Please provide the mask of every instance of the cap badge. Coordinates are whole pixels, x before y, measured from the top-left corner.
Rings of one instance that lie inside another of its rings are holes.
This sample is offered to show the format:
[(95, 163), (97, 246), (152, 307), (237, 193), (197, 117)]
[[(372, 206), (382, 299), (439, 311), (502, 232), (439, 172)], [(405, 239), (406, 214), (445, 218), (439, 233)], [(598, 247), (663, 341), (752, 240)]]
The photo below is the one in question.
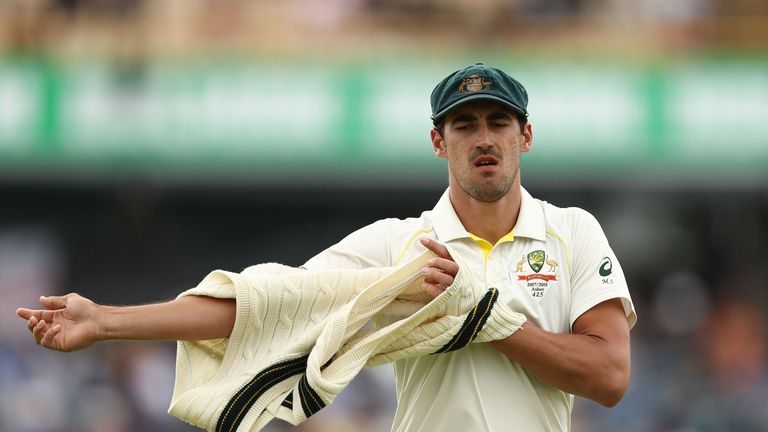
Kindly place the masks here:
[(490, 89), (493, 83), (493, 82), (478, 75), (471, 75), (464, 79), (463, 79), (458, 89), (459, 93), (474, 92), (486, 89)]

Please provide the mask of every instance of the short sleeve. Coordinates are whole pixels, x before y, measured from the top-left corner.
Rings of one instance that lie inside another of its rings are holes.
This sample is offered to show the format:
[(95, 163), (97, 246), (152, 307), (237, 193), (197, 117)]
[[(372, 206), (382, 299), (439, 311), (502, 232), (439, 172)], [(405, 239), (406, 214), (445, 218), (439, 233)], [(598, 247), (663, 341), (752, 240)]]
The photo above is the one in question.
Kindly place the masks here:
[(311, 270), (347, 269), (359, 269), (375, 267), (387, 267), (391, 265), (387, 219), (366, 226), (350, 234), (339, 242), (308, 260), (302, 267)]
[(637, 317), (622, 268), (609, 243), (598, 221), (590, 213), (578, 208), (568, 208), (571, 226), (573, 227), (572, 238), (573, 267), (571, 273), (571, 292), (570, 325), (572, 326), (578, 317), (601, 302), (615, 298), (621, 299), (630, 328), (636, 323)]

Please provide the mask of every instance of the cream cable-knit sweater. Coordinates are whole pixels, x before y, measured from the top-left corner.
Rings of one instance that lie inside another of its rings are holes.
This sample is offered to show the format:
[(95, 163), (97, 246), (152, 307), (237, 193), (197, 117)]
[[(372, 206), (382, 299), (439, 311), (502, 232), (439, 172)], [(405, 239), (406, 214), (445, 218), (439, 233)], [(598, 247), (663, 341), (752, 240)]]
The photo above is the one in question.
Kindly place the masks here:
[[(420, 271), (434, 254), (428, 251), (416, 259), (399, 267), (359, 270), (310, 271), (273, 264), (252, 265), (240, 274), (214, 270), (196, 287), (181, 294), (237, 299), (237, 316), (230, 338), (204, 341), (180, 341), (178, 345), (175, 388), (169, 413), (206, 430), (229, 432), (258, 431), (276, 417), (296, 425), (329, 404), (364, 366), (373, 366), (407, 357), (435, 354), (461, 348), (470, 342), (486, 342), (504, 338), (515, 332), (526, 320), (524, 315), (512, 311), (502, 302), (497, 302), (498, 290), (479, 286), (463, 265), (452, 286), (434, 300), (422, 293)], [(373, 322), (392, 323), (376, 329), (369, 323)]]

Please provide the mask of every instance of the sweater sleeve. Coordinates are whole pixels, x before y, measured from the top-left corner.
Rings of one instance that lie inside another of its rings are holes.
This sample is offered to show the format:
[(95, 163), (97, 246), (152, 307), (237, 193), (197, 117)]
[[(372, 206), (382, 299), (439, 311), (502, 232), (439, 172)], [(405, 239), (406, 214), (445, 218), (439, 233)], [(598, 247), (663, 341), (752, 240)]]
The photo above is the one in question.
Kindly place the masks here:
[[(284, 361), (302, 358), (311, 350), (328, 315), (338, 310), (361, 290), (380, 277), (381, 270), (334, 272), (314, 272), (273, 264), (264, 264), (247, 268), (241, 273), (213, 271), (196, 287), (184, 292), (179, 296), (198, 295), (235, 299), (237, 310), (234, 327), (229, 338), (201, 341), (178, 341), (175, 386), (169, 413), (191, 424), (213, 431), (222, 419), (243, 425), (248, 430), (259, 421), (267, 405), (291, 388), (290, 380), (270, 380), (270, 385), (265, 386), (259, 381), (265, 373)], [(258, 394), (237, 398), (250, 390), (259, 390)]]
[[(229, 338), (219, 338), (208, 340), (196, 340), (179, 342), (178, 354), (184, 353), (184, 358), (177, 358), (177, 367), (181, 361), (181, 369), (177, 368), (177, 373), (187, 374), (190, 362), (201, 366), (197, 378), (206, 381), (211, 377), (204, 371), (213, 371), (217, 369), (223, 357)], [(232, 279), (238, 274), (221, 270), (217, 270), (208, 274), (197, 286), (179, 294), (177, 298), (193, 295), (220, 298), (236, 299), (236, 289)], [(263, 273), (278, 274), (285, 274), (302, 271), (303, 270), (274, 263), (269, 263), (252, 266), (245, 269), (241, 274), (245, 276)], [(238, 309), (238, 315), (243, 315), (248, 311)], [(248, 319), (242, 317), (241, 322)]]

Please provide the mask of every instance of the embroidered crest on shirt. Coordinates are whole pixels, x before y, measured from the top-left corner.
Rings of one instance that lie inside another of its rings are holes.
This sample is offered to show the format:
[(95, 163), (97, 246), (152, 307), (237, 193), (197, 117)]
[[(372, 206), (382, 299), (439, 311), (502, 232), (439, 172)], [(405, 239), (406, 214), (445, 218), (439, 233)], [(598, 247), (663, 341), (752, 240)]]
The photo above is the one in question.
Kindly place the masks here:
[[(544, 250), (534, 250), (526, 255), (522, 255), (520, 259), (516, 264), (515, 271), (517, 275), (517, 280), (523, 284), (528, 292), (534, 299), (541, 300), (544, 296), (551, 282), (557, 281), (557, 271), (559, 267), (559, 263), (552, 257), (547, 255)], [(529, 272), (525, 271), (525, 264), (528, 264)]]

